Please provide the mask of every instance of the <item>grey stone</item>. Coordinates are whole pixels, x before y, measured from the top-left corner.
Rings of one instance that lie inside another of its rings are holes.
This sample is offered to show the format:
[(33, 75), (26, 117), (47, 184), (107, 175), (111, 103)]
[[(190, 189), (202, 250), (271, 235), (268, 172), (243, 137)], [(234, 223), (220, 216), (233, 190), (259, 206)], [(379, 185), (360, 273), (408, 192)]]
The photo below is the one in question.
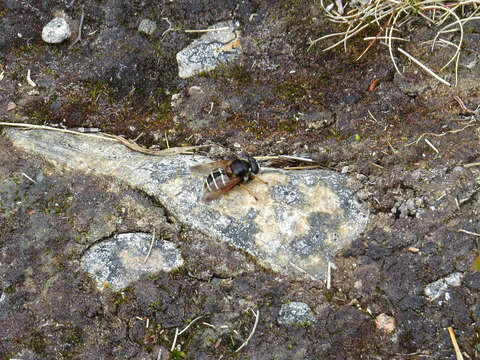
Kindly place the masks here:
[(140, 23), (138, 27), (138, 31), (150, 36), (153, 35), (157, 28), (157, 26), (156, 22), (148, 19), (143, 19)]
[(53, 19), (47, 24), (43, 27), (42, 34), (42, 40), (48, 43), (60, 43), (67, 39), (71, 36), (71, 32), (70, 27), (67, 21), (64, 18), (58, 17)]
[(290, 302), (290, 303), (282, 305), (278, 316), (278, 323), (284, 325), (306, 325), (314, 323), (316, 319), (310, 308), (307, 304), (300, 302)]
[(222, 30), (207, 32), (198, 39), (193, 41), (191, 44), (182, 50), (176, 55), (179, 71), (179, 77), (186, 78), (193, 76), (199, 73), (212, 70), (220, 64), (232, 61), (242, 53), (240, 38), (240, 32), (238, 29), (238, 23), (231, 21), (220, 22), (208, 28), (211, 29), (218, 29), (222, 28)]
[(183, 265), (183, 259), (173, 243), (160, 239), (155, 239), (150, 254), (148, 255), (152, 239), (151, 234), (141, 233), (126, 233), (116, 235), (111, 239), (100, 242), (89, 248), (82, 258), (81, 263), (82, 268), (94, 277), (100, 290), (106, 285), (116, 291), (126, 287), (141, 276), (161, 271), (168, 272), (173, 270)]
[(170, 214), (189, 227), (248, 252), (268, 268), (288, 274), (306, 274), (313, 279), (324, 280), (328, 262), (342, 249), (356, 239), (365, 228), (368, 220), (368, 213), (345, 184), (345, 177), (337, 173), (324, 170), (284, 171), (264, 168), (260, 176), (268, 185), (253, 180), (246, 185), (257, 196), (258, 202), (245, 190), (238, 187), (214, 201), (206, 204), (201, 202), (204, 177), (190, 171), (191, 166), (210, 160), (200, 156), (183, 156), (155, 157), (132, 151), (113, 141), (91, 137), (87, 138), (78, 136), (45, 131), (23, 131), (6, 129), (5, 134), (16, 147), (42, 156), (59, 167), (60, 172), (64, 167), (114, 177), (151, 196), (164, 206)]
[(427, 285), (424, 290), (424, 294), (428, 297), (430, 301), (439, 297), (447, 290), (449, 286), (456, 287), (461, 286), (461, 281), (464, 275), (458, 272), (456, 272), (445, 278), (440, 279), (434, 282)]

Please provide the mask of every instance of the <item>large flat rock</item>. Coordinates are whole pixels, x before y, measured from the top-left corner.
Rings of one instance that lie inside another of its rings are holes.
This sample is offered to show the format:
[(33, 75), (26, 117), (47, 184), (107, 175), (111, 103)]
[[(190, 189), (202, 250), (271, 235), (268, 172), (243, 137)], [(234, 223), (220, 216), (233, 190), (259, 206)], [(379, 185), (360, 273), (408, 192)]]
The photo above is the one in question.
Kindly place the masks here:
[(16, 147), (41, 156), (58, 166), (59, 172), (67, 168), (111, 176), (154, 197), (181, 222), (188, 226), (246, 251), (267, 267), (285, 273), (307, 273), (311, 278), (323, 280), (329, 262), (337, 252), (349, 244), (365, 229), (368, 219), (368, 213), (346, 186), (344, 177), (338, 173), (324, 170), (286, 171), (263, 168), (261, 176), (269, 185), (254, 180), (246, 185), (257, 196), (258, 202), (244, 189), (238, 187), (226, 195), (206, 205), (200, 201), (203, 189), (203, 177), (190, 171), (191, 166), (211, 160), (200, 156), (182, 156), (160, 157), (146, 155), (132, 151), (120, 144), (109, 140), (45, 131), (27, 131), (8, 129), (4, 132)]

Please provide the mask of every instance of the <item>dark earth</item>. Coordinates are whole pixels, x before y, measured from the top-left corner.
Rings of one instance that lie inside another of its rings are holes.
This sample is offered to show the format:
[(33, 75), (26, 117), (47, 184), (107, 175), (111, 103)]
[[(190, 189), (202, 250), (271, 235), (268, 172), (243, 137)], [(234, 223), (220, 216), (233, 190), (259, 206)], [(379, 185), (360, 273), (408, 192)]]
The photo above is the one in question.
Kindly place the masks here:
[[(288, 154), (310, 157), (323, 167), (346, 173), (348, 184), (371, 211), (370, 225), (363, 235), (336, 257), (330, 290), (323, 283), (280, 275), (260, 267), (249, 255), (187, 229), (147, 195), (109, 179), (65, 170), (13, 148), (6, 138), (0, 136), (0, 359), (457, 359), (447, 328), (451, 326), (466, 359), (480, 359), (480, 274), (470, 268), (479, 251), (480, 162), (480, 120), (475, 110), (480, 103), (480, 65), (465, 66), (480, 58), (480, 20), (468, 22), (460, 61), (457, 87), (441, 85), (397, 53), (404, 75), (396, 74), (385, 46), (377, 43), (360, 62), (354, 61), (367, 45), (360, 36), (353, 38), (344, 53), (342, 48), (322, 53), (323, 43), (308, 50), (308, 40), (343, 29), (325, 20), (318, 4), (306, 1), (200, 0), (175, 1), (127, 0), (82, 1), (2, 0), (0, 4), (0, 83), (0, 120), (70, 128), (92, 128), (133, 139), (147, 148), (173, 146), (211, 144), (213, 157), (245, 150), (254, 156)], [(78, 267), (83, 252), (95, 242), (119, 232), (152, 231), (152, 227), (165, 238), (175, 242), (187, 263), (177, 272), (146, 277), (121, 291), (97, 291), (94, 281)], [(177, 76), (176, 53), (200, 36), (180, 30), (201, 29), (232, 17), (241, 23), (243, 55), (237, 61), (184, 81)], [(453, 67), (439, 71), (452, 52), (446, 48), (433, 53), (420, 42), (433, 38), (436, 31), (415, 18), (409, 23), (412, 41), (401, 46), (453, 82)], [(81, 43), (50, 45), (41, 40), (42, 27), (61, 9), (78, 25), (82, 10), (85, 14)], [(278, 314), (282, 304), (295, 301), (307, 303), (318, 320), (310, 325), (279, 325)], [(423, 293), (426, 286), (455, 272), (464, 274), (461, 285), (430, 301)], [(383, 313), (393, 317), (397, 326), (391, 334), (376, 328), (375, 317)], [(158, 29), (151, 37), (136, 31), (144, 17), (156, 21)], [(250, 309), (259, 311), (259, 322), (247, 346), (235, 352), (251, 333), (256, 318)], [(176, 339), (177, 346), (170, 352), (176, 332), (199, 316), (203, 316)], [(28, 87), (25, 79), (28, 68), (37, 88)], [(172, 95), (180, 93), (180, 105), (171, 108)], [(460, 97), (471, 112), (461, 108), (454, 96)], [(381, 80), (373, 91), (366, 90), (375, 79)], [(170, 24), (161, 18), (168, 18), (176, 30), (165, 33)], [(17, 106), (8, 111), (10, 101)]]

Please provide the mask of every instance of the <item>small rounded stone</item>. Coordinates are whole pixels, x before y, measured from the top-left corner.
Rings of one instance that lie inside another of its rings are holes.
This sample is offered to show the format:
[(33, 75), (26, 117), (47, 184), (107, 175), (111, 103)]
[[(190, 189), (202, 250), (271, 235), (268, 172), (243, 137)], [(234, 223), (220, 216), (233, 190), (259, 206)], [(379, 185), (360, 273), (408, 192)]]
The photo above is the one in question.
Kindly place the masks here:
[(57, 17), (52, 20), (47, 24), (44, 27), (42, 31), (42, 40), (48, 43), (60, 43), (67, 39), (71, 36), (71, 32), (70, 27), (66, 20), (63, 18)]

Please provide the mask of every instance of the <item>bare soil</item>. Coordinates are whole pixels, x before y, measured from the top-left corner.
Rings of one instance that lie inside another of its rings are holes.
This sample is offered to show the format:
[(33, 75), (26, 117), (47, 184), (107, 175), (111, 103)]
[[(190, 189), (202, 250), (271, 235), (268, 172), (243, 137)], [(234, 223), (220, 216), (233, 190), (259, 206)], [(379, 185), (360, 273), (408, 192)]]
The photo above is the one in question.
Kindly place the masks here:
[[(396, 75), (385, 48), (378, 44), (359, 62), (353, 61), (366, 46), (360, 37), (352, 40), (346, 54), (340, 50), (325, 53), (317, 46), (308, 51), (308, 40), (339, 29), (323, 20), (319, 7), (303, 1), (73, 1), (0, 1), (0, 73), (5, 70), (5, 78), (0, 83), (0, 121), (33, 123), (72, 128), (93, 128), (137, 140), (140, 145), (164, 147), (187, 144), (217, 144), (213, 157), (243, 149), (254, 155), (296, 154), (310, 157), (326, 168), (347, 173), (348, 184), (370, 208), (371, 222), (364, 235), (336, 257), (331, 290), (321, 283), (283, 277), (262, 268), (250, 256), (195, 233), (177, 223), (155, 200), (115, 182), (80, 173), (60, 172), (52, 165), (14, 149), (5, 138), (0, 137), (0, 312), (0, 359), (355, 359), (456, 359), (447, 327), (453, 327), (460, 348), (470, 359), (480, 358), (480, 274), (469, 269), (478, 252), (479, 237), (459, 230), (480, 234), (480, 167), (466, 165), (480, 161), (480, 119), (462, 109), (453, 96), (459, 96), (472, 111), (480, 104), (480, 66), (466, 67), (465, 62), (480, 57), (480, 25), (474, 23), (467, 32), (458, 88), (439, 85), (402, 57), (405, 75)], [(160, 232), (178, 244), (188, 264), (181, 271), (144, 278), (121, 292), (97, 292), (93, 281), (78, 267), (83, 248), (118, 231), (147, 231), (138, 219), (153, 219)], [(244, 55), (237, 62), (188, 80), (178, 79), (175, 54), (199, 35), (168, 30), (167, 18), (180, 29), (200, 29), (233, 17), (242, 23)], [(83, 7), (85, 15), (81, 41), (69, 49), (69, 44), (49, 45), (41, 41), (41, 28), (53, 17), (53, 4), (78, 22)], [(279, 308), (288, 301), (304, 301), (313, 311), (318, 321), (310, 326), (287, 326), (277, 324)], [(425, 285), (456, 272), (464, 274), (462, 284), (430, 302), (424, 294)], [(449, 52), (431, 55), (419, 42), (411, 41), (404, 49), (430, 63), (438, 71)], [(375, 328), (375, 317), (383, 312), (395, 318), (397, 328), (390, 335)], [(155, 20), (159, 29), (149, 38), (136, 30), (143, 17)], [(249, 343), (239, 352), (234, 352), (250, 334), (255, 320), (249, 308), (259, 309), (260, 321)], [(170, 352), (176, 328), (181, 329), (197, 316), (203, 316), (177, 339), (178, 347)], [(420, 26), (415, 35), (427, 39), (434, 30)], [(28, 87), (25, 77), (29, 68), (37, 88)], [(172, 108), (171, 101), (174, 93), (180, 93), (180, 105)], [(375, 79), (381, 80), (373, 91), (366, 90)], [(202, 95), (188, 90), (193, 86), (201, 87)], [(6, 111), (9, 101), (17, 104), (14, 110)]]

